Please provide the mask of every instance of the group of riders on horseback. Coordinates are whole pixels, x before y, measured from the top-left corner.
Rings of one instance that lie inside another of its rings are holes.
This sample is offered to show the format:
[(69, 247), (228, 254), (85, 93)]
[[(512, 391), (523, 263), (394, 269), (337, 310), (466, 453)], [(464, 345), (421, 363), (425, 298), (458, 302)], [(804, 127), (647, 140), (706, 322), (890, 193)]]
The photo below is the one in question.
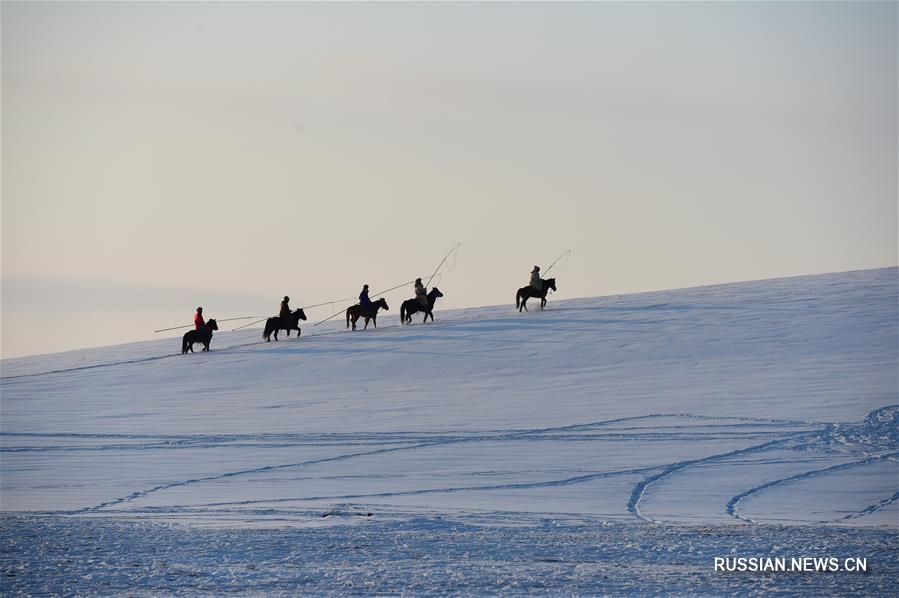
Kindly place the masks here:
[[(430, 317), (434, 322), (433, 309), (437, 298), (444, 296), (436, 286), (428, 293), (420, 277), (414, 281), (414, 298), (405, 301), (401, 306), (401, 324), (411, 324), (411, 315), (418, 312), (424, 312), (424, 323)], [(293, 329), (300, 335), (299, 321), (307, 319), (302, 308), (291, 312), (288, 295), (281, 302), (278, 316), (267, 319), (263, 335), (268, 343), (273, 333), (276, 342), (279, 330), (286, 330), (288, 338)], [(379, 309), (390, 310), (384, 298), (372, 301), (369, 296), (369, 285), (365, 283), (359, 296), (359, 303), (346, 309), (347, 327), (356, 330), (356, 322), (361, 318), (365, 318), (365, 330), (370, 320), (377, 327), (376, 320)], [(541, 311), (546, 304), (546, 296), (549, 289), (556, 290), (555, 279), (540, 279), (540, 267), (534, 265), (528, 286), (520, 288), (516, 295), (516, 308), (527, 311), (526, 300), (533, 297), (541, 299)], [(216, 320), (203, 321), (203, 307), (198, 307), (194, 319), (195, 329), (183, 335), (182, 353), (193, 352), (193, 343), (200, 343), (204, 345), (203, 351), (208, 351), (213, 330), (218, 330)]]
[[(435, 286), (430, 292), (427, 292), (421, 278), (417, 278), (414, 283), (414, 298), (406, 301), (401, 305), (401, 324), (411, 324), (411, 315), (418, 312), (424, 312), (423, 323), (430, 317), (433, 322), (433, 309), (437, 298), (444, 296)], [(359, 296), (359, 304), (346, 309), (346, 318), (347, 326), (355, 330), (359, 318), (365, 318), (365, 330), (370, 320), (377, 327), (376, 321), (379, 309), (389, 310), (386, 300), (382, 298), (373, 302), (369, 297), (369, 285), (365, 284)]]

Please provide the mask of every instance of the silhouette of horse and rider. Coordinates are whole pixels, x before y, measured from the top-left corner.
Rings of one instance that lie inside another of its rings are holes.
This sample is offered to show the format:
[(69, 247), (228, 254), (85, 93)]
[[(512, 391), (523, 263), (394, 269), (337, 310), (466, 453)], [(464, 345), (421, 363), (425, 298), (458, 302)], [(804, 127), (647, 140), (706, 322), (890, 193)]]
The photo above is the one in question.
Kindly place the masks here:
[[(203, 351), (210, 351), (210, 343), (213, 335), (213, 331), (218, 330), (216, 319), (210, 319), (202, 324), (196, 322), (197, 328), (184, 334), (182, 340), (182, 355), (193, 351), (193, 345), (197, 343), (202, 343), (204, 347)], [(202, 317), (199, 319), (202, 321)]]
[(299, 326), (299, 320), (305, 321), (307, 318), (302, 308), (298, 309), (283, 316), (272, 317), (267, 319), (263, 333), (263, 338), (265, 338), (266, 342), (270, 342), (273, 333), (276, 343), (278, 340), (278, 332), (285, 329), (289, 338), (291, 330), (296, 330), (298, 338), (301, 334)]
[(278, 342), (278, 332), (285, 329), (289, 338), (291, 330), (296, 330), (298, 337), (302, 334), (298, 325), (300, 320), (306, 320), (307, 318), (302, 308), (292, 312), (289, 306), (290, 297), (284, 296), (279, 308), (279, 315), (276, 317), (268, 318), (263, 333), (266, 342), (270, 342), (271, 335), (274, 334), (275, 341)]
[(352, 330), (356, 330), (356, 323), (361, 318), (365, 318), (365, 325), (363, 329), (367, 329), (370, 320), (373, 322), (375, 328), (377, 328), (376, 320), (379, 309), (389, 310), (389, 307), (385, 299), (381, 298), (376, 301), (370, 302), (366, 307), (361, 304), (350, 306), (346, 311), (346, 327), (349, 328), (352, 324)]
[(556, 283), (555, 278), (545, 279), (541, 279), (539, 276), (540, 267), (534, 266), (531, 275), (530, 285), (518, 289), (516, 296), (516, 308), (521, 312), (522, 310), (527, 311), (526, 303), (529, 298), (541, 298), (541, 311), (547, 303), (546, 297), (549, 289), (556, 291)]
[(401, 324), (407, 324), (411, 323), (411, 316), (420, 311), (424, 311), (424, 316), (423, 323), (427, 322), (428, 316), (430, 316), (432, 322), (434, 321), (433, 310), (437, 298), (445, 296), (437, 287), (433, 287), (425, 296), (426, 301), (423, 305), (421, 301), (415, 298), (404, 301), (401, 305)]

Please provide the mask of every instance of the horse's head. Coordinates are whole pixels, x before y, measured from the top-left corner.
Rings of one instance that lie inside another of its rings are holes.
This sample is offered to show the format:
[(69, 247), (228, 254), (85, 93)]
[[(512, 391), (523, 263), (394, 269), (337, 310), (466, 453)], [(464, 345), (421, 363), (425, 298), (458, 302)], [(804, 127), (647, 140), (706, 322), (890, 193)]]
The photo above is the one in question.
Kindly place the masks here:
[(431, 291), (427, 294), (431, 297), (434, 298), (443, 297), (444, 295), (437, 287), (433, 287)]
[(379, 300), (375, 302), (375, 306), (376, 305), (385, 310), (389, 310), (388, 304), (384, 298), (380, 298)]
[(217, 323), (215, 319), (210, 319), (206, 322), (206, 326), (211, 330), (217, 330), (219, 329), (217, 325)]
[(557, 291), (556, 287), (555, 278), (550, 278), (552, 279), (547, 279), (544, 281), (547, 288), (551, 288), (555, 293)]
[(307, 320), (307, 318), (302, 308), (299, 308), (293, 312), (293, 316), (294, 315), (300, 320)]

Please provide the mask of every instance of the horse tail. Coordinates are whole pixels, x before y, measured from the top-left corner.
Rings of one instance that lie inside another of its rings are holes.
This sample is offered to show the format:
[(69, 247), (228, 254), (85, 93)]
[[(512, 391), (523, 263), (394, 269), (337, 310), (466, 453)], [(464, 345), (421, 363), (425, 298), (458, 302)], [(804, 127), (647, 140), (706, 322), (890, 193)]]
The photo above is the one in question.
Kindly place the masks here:
[(182, 340), (182, 354), (183, 354), (187, 353), (188, 349), (188, 334), (190, 333), (185, 333)]
[(516, 294), (516, 300), (515, 304), (516, 308), (519, 308), (520, 306), (521, 291), (519, 289)]
[(350, 319), (351, 315), (350, 314), (350, 309), (352, 308), (347, 308), (346, 313), (346, 328), (349, 328), (350, 326)]
[(406, 313), (406, 304), (405, 302), (401, 304), (400, 314), (401, 316), (401, 325), (405, 323)]
[(271, 330), (272, 325), (271, 318), (269, 318), (266, 322), (262, 336), (267, 340), (270, 336), (272, 332), (272, 328)]

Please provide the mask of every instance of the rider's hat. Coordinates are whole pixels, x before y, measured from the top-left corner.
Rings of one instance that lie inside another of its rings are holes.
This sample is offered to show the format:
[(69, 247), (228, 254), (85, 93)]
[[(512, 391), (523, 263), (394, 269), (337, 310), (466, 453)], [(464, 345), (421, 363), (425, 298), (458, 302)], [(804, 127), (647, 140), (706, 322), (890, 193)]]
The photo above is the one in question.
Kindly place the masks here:
[(364, 284), (363, 288), (366, 289), (370, 286), (368, 284)]
[(288, 296), (284, 296), (284, 301), (289, 301), (289, 297)]
[(535, 272), (539, 272), (540, 270), (539, 266), (536, 266), (535, 264), (533, 271), (532, 269), (532, 273)]
[(197, 311), (200, 312), (204, 309), (201, 307), (197, 307)]
[(416, 283), (420, 283), (421, 282), (421, 278), (417, 278), (415, 281)]

